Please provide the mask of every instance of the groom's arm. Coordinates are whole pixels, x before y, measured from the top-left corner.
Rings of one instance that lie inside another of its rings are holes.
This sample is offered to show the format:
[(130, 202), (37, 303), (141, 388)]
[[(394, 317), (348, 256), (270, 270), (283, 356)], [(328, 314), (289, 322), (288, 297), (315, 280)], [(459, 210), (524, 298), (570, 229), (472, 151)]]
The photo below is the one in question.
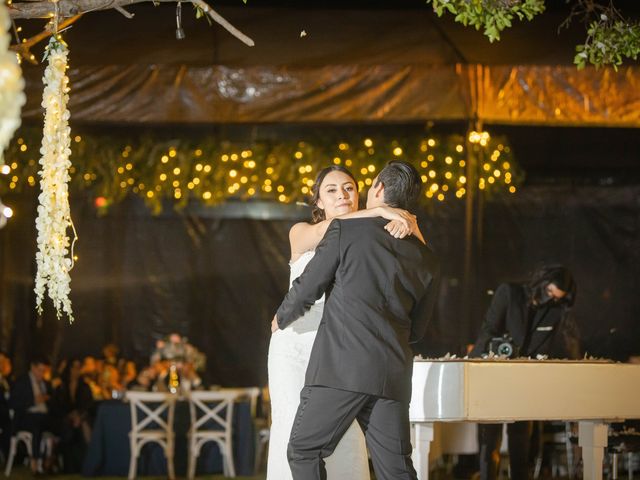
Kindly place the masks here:
[(316, 253), (307, 266), (303, 274), (294, 281), (291, 288), (278, 309), (276, 316), (279, 328), (283, 329), (306, 312), (325, 292), (334, 281), (340, 258), (340, 222), (336, 219), (330, 225), (321, 241), (316, 248)]

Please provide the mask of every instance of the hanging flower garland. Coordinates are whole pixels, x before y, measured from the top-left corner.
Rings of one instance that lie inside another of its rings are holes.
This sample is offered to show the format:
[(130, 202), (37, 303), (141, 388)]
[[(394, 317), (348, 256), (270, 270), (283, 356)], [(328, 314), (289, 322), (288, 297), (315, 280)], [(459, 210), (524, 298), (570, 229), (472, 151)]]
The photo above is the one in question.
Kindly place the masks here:
[[(65, 313), (72, 323), (73, 319), (70, 298), (70, 277), (69, 272), (73, 267), (73, 244), (77, 239), (71, 218), (68, 194), (69, 171), (71, 164), (69, 158), (71, 153), (70, 142), (69, 112), (67, 108), (68, 96), (68, 78), (66, 74), (68, 49), (60, 37), (57, 35), (52, 37), (47, 48), (48, 65), (45, 70), (43, 80), (45, 85), (42, 104), (45, 110), (43, 137), (40, 152), (42, 156), (39, 162), (43, 168), (40, 172), (42, 191), (39, 196), (38, 216), (36, 221), (38, 250), (36, 255), (37, 271), (35, 286), (38, 313), (42, 313), (42, 305), (46, 289), (53, 302), (58, 319)], [(74, 239), (71, 243), (66, 233), (68, 228), (73, 228)]]
[(26, 97), (24, 93), (24, 82), (16, 55), (8, 50), (11, 40), (9, 33), (11, 23), (7, 8), (4, 3), (0, 3), (0, 165), (4, 164), (3, 157), (3, 152), (6, 148), (15, 131), (20, 126), (21, 120), (20, 115), (21, 107), (26, 103)]

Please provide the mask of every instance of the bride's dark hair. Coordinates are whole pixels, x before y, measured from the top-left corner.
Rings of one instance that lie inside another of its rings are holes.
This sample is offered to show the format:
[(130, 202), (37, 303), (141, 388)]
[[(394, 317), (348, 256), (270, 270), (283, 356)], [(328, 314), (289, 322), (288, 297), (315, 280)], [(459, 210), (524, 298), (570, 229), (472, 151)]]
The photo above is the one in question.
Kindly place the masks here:
[(332, 165), (321, 170), (318, 174), (312, 189), (311, 208), (312, 206), (312, 223), (314, 224), (322, 221), (326, 218), (324, 210), (318, 207), (318, 202), (320, 195), (320, 188), (326, 176), (333, 171), (339, 171), (349, 176), (354, 182), (356, 190), (358, 189), (358, 184), (353, 174), (346, 168), (340, 165)]

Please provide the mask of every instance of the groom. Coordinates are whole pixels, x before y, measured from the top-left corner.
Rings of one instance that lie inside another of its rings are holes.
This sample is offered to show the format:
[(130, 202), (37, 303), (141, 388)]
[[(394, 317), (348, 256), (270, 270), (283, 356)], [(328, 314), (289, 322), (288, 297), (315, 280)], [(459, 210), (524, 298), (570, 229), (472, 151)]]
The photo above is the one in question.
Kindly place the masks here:
[[(413, 236), (401, 240), (389, 235), (383, 228), (388, 221), (382, 218), (362, 218), (343, 221), (337, 219), (332, 222), (305, 271), (294, 283), (277, 312), (272, 329), (284, 328), (300, 316), (326, 292), (324, 312), (313, 347), (299, 406), (291, 433), (288, 450), (289, 463), (295, 480), (327, 479), (323, 459), (330, 455), (355, 418), (363, 430), (378, 480), (418, 478), (412, 464), (408, 408), (410, 399), (413, 354), (410, 345), (422, 338), (436, 298), (439, 273), (438, 261), (432, 251)], [(407, 209), (416, 201), (421, 189), (421, 179), (414, 167), (404, 162), (392, 161), (379, 173), (368, 193), (367, 208), (385, 205)]]

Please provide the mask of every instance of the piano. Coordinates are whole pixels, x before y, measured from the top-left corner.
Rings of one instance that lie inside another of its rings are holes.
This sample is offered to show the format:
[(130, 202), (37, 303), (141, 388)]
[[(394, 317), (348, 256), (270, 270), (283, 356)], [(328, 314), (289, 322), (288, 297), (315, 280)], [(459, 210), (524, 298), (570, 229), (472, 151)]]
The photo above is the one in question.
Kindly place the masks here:
[(558, 420), (579, 422), (579, 444), (582, 448), (584, 480), (601, 480), (604, 450), (607, 445), (608, 423), (640, 418), (640, 365), (618, 364), (607, 361), (578, 361), (473, 359), (445, 360), (414, 360), (412, 395), (409, 412), (414, 446), (412, 458), (420, 480), (427, 480), (429, 472), (428, 457), (434, 422), (458, 422), (503, 423), (521, 420)]

